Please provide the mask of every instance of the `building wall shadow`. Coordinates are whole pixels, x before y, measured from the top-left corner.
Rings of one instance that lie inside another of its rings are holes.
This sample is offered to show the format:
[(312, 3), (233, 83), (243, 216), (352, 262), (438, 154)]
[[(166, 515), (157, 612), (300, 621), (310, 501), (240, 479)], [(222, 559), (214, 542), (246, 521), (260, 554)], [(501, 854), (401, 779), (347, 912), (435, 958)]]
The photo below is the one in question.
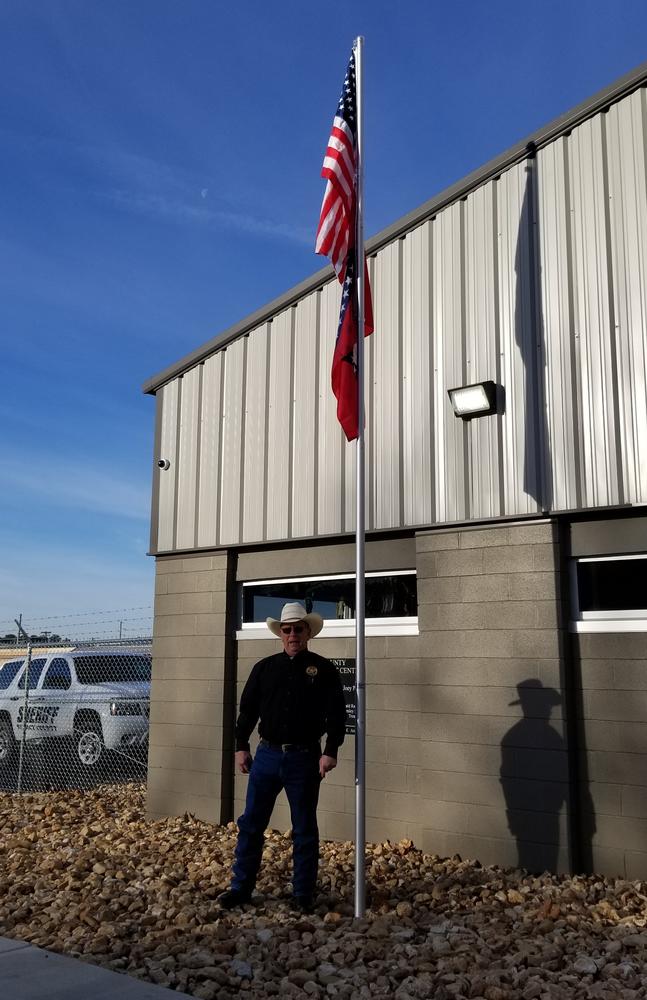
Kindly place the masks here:
[(517, 237), (515, 260), (516, 287), (515, 304), (515, 336), (524, 368), (524, 396), (525, 402), (523, 490), (536, 501), (539, 510), (548, 511), (552, 508), (553, 498), (552, 463), (550, 457), (550, 438), (544, 398), (545, 340), (542, 301), (541, 268), (539, 257), (539, 216), (536, 175), (536, 163), (533, 150), (529, 150), (530, 156), (525, 165), (525, 184)]

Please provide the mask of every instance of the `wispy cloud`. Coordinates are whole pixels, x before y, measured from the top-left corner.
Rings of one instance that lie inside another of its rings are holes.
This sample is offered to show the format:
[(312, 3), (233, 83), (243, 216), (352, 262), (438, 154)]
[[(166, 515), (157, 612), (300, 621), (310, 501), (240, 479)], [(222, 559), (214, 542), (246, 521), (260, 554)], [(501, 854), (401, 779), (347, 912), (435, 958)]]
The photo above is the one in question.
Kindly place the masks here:
[(37, 500), (74, 510), (80, 510), (138, 520), (148, 520), (150, 512), (150, 490), (142, 483), (134, 483), (129, 479), (120, 478), (108, 469), (97, 467), (96, 461), (63, 457), (59, 460), (50, 454), (40, 456), (30, 452), (28, 465), (18, 456), (0, 455), (2, 469), (3, 489), (6, 495), (15, 496), (17, 491)]
[(115, 189), (106, 196), (120, 209), (181, 224), (197, 224), (230, 229), (245, 233), (283, 240), (287, 240), (302, 246), (309, 246), (313, 244), (312, 232), (303, 227), (299, 227), (249, 214), (223, 210), (213, 210), (202, 204), (196, 204), (177, 198), (171, 198), (164, 194), (127, 191)]
[[(108, 617), (102, 610), (119, 609), (120, 613), (110, 617), (115, 620), (131, 618), (124, 627), (130, 635), (148, 632), (154, 589), (154, 562), (143, 554), (98, 553), (92, 545), (78, 546), (71, 540), (59, 543), (31, 545), (21, 538), (12, 545), (4, 539), (0, 567), (0, 634), (15, 632), (14, 618), (22, 612), (25, 626), (30, 630), (45, 628), (65, 634), (75, 624), (97, 621), (97, 634), (107, 635), (112, 633), (107, 625), (98, 625)], [(60, 616), (59, 620), (52, 620), (52, 616)], [(90, 634), (85, 626), (82, 632)]]
[[(284, 240), (304, 246), (311, 246), (313, 242), (312, 230), (236, 207), (248, 201), (248, 194), (230, 187), (228, 191), (203, 175), (183, 166), (169, 164), (123, 150), (114, 149), (106, 150), (85, 146), (83, 152), (97, 164), (102, 173), (116, 181), (115, 186), (100, 194), (120, 209), (182, 225), (206, 225), (279, 240)], [(208, 204), (206, 200), (220, 202), (215, 206)]]

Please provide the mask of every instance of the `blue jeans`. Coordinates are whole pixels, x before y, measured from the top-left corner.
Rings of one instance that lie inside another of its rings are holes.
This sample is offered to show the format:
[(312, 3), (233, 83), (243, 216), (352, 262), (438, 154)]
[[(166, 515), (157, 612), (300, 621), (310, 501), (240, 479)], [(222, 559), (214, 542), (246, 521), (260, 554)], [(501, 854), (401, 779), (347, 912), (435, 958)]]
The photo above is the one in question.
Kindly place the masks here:
[(264, 837), (278, 793), (284, 788), (290, 805), (293, 839), (293, 892), (295, 896), (307, 896), (314, 893), (318, 866), (319, 838), (316, 814), (321, 779), (319, 773), (319, 753), (312, 751), (282, 751), (259, 744), (249, 775), (245, 811), (238, 821), (239, 829), (231, 887), (242, 892), (251, 893), (255, 885), (262, 858)]

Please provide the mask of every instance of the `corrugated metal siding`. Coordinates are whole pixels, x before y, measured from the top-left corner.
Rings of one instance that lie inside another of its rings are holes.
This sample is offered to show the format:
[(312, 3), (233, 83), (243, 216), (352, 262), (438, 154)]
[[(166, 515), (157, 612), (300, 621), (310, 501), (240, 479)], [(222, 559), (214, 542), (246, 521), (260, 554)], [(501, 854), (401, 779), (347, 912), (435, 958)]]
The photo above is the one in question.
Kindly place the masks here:
[(575, 339), (578, 368), (578, 385), (581, 452), (582, 500), (584, 505), (600, 506), (619, 502), (620, 496), (615, 431), (615, 380), (614, 376), (612, 306), (610, 291), (610, 268), (607, 217), (608, 206), (605, 115), (600, 115), (573, 131), (570, 142), (570, 176), (572, 228)]
[(455, 417), (447, 396), (447, 390), (465, 384), (463, 373), (463, 302), (462, 229), (463, 202), (459, 202), (441, 213), (434, 222), (432, 228), (432, 330), (434, 417), (433, 433), (435, 466), (435, 494), (436, 517), (439, 522), (464, 520), (466, 516), (465, 489), (465, 466), (464, 453), (466, 430), (464, 423)]
[(372, 365), (371, 377), (372, 393), (371, 446), (369, 454), (373, 457), (368, 471), (372, 481), (371, 507), (369, 511), (368, 523), (373, 529), (402, 524), (401, 497), (401, 469), (400, 465), (402, 424), (400, 399), (402, 383), (400, 357), (402, 335), (401, 328), (401, 260), (402, 240), (397, 240), (378, 255), (375, 264), (375, 314), (378, 318), (380, 334), (371, 340)]
[(198, 510), (197, 515), (197, 541), (198, 547), (213, 545), (214, 539), (219, 538), (219, 524), (221, 501), (222, 391), (222, 384), (226, 352), (221, 352), (207, 359), (202, 366), (202, 388), (200, 417)]
[(317, 481), (318, 401), (320, 380), (325, 391), (327, 387), (327, 371), (321, 371), (317, 363), (320, 319), (319, 306), (320, 293), (314, 292), (300, 302), (295, 310), (293, 391), (294, 395), (293, 424), (293, 454), (294, 458), (293, 485), (291, 493), (293, 537), (310, 537), (316, 534), (315, 507), (316, 492), (313, 486)]
[(432, 433), (432, 356), (429, 317), (431, 312), (430, 289), (430, 253), (431, 223), (426, 223), (412, 232), (402, 243), (402, 411), (403, 515), (405, 524), (430, 524), (434, 516), (433, 442)]
[(268, 325), (264, 324), (250, 333), (247, 344), (246, 361), (246, 373), (244, 407), (243, 463), (242, 532), (243, 542), (265, 538), (265, 514), (267, 506), (266, 492), (268, 379), (270, 346), (274, 343)]
[(199, 409), (202, 367), (199, 366), (183, 375), (181, 382), (177, 466), (177, 502), (175, 547), (179, 549), (192, 548), (195, 544), (197, 472)]
[[(645, 91), (640, 90), (486, 183), (381, 250), (370, 262), (377, 334), (366, 341), (367, 528), (374, 530), (647, 501), (647, 196)], [(340, 285), (332, 280), (161, 389), (160, 456), (171, 461), (170, 470), (158, 472), (157, 551), (341, 534), (355, 528), (355, 448), (344, 443), (330, 386), (330, 366), (338, 319)], [(487, 378), (503, 385), (504, 412), (468, 423), (455, 419), (446, 390)]]
[(647, 324), (647, 180), (645, 156), (645, 123), (647, 119), (647, 97), (644, 89), (612, 107), (607, 116), (607, 132), (609, 171), (610, 240), (613, 281), (619, 415), (619, 437), (622, 444), (622, 477), (626, 502), (639, 503), (647, 497), (647, 428), (645, 418), (647, 411), (647, 344), (644, 334)]
[[(495, 185), (491, 182), (473, 194), (465, 203), (465, 383), (470, 384), (487, 380), (500, 381), (496, 246), (492, 237), (495, 214)], [(468, 466), (469, 482), (468, 487), (469, 515), (473, 518), (491, 518), (502, 514), (499, 475), (501, 464), (500, 420), (471, 420), (467, 429)]]
[(157, 551), (169, 551), (175, 549), (175, 497), (176, 493), (178, 402), (181, 379), (176, 379), (161, 389), (161, 429), (159, 461), (169, 462), (169, 470), (161, 471), (157, 468), (158, 490), (158, 516)]
[(252, 340), (252, 336), (241, 338), (226, 349), (224, 360), (224, 386), (222, 415), (221, 480), (220, 532), (215, 544), (224, 545), (236, 544), (242, 539), (241, 514), (243, 507), (242, 487), (243, 481), (244, 459), (242, 444), (244, 427), (246, 382), (245, 375), (247, 345)]
[(541, 509), (537, 414), (537, 349), (533, 303), (534, 274), (532, 269), (534, 232), (533, 221), (533, 161), (527, 161), (511, 169), (497, 185), (497, 196), (499, 321), (502, 383), (505, 389), (505, 418), (502, 422), (502, 436), (503, 514), (532, 514)]
[(545, 381), (546, 448), (551, 460), (546, 462), (546, 506), (558, 509), (574, 509), (580, 505), (579, 450), (579, 429), (575, 419), (577, 404), (574, 332), (574, 318), (571, 245), (571, 215), (568, 170), (568, 140), (560, 138), (538, 154), (538, 207), (540, 282), (540, 333)]
[(313, 485), (302, 484), (303, 488), (315, 489), (317, 505), (316, 535), (336, 534), (341, 530), (341, 516), (344, 488), (342, 472), (343, 466), (343, 435), (336, 417), (336, 403), (330, 388), (330, 368), (333, 348), (338, 322), (340, 299), (340, 286), (336, 281), (330, 283), (319, 293), (320, 325), (321, 335), (319, 339), (317, 362), (319, 374), (318, 405), (317, 478)]

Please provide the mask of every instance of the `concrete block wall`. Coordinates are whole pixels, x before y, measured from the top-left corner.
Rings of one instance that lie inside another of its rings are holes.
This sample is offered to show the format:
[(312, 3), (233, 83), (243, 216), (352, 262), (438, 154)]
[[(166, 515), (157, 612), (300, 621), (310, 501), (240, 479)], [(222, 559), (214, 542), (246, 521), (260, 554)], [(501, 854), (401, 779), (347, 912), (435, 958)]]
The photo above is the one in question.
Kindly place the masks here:
[(579, 790), (582, 813), (581, 834), (585, 863), (594, 870), (620, 875), (630, 879), (647, 879), (647, 635), (643, 632), (577, 634), (574, 638), (575, 660), (578, 679), (579, 726)]
[(228, 557), (227, 552), (207, 555), (162, 557), (157, 559), (153, 656), (154, 664), (151, 694), (147, 811), (149, 816), (180, 815), (187, 811), (215, 824), (230, 818), (222, 812), (232, 809), (226, 790), (230, 782), (230, 753), (223, 766), (223, 744), (226, 738), (226, 723), (231, 711), (226, 682), (226, 621)]
[(540, 522), (417, 534), (417, 555), (420, 645), (420, 801), (423, 849), (442, 855), (460, 854), (489, 863), (568, 870), (568, 761), (563, 707), (563, 665), (564, 617), (561, 606), (560, 556), (556, 525)]
[[(366, 832), (369, 841), (408, 837), (425, 850), (442, 855), (458, 853), (490, 863), (567, 871), (570, 866), (633, 878), (647, 878), (647, 641), (644, 632), (569, 634), (562, 576), (563, 555), (577, 555), (585, 542), (572, 537), (570, 552), (562, 552), (557, 524), (547, 521), (421, 532), (409, 537), (368, 543), (367, 569), (417, 568), (419, 635), (367, 638), (367, 717)], [(157, 559), (148, 810), (153, 817), (191, 812), (211, 822), (226, 822), (242, 813), (247, 779), (234, 776), (231, 727), (242, 688), (255, 661), (281, 648), (277, 640), (244, 639), (232, 646), (237, 581), (353, 571), (354, 546), (343, 543)], [(322, 837), (350, 841), (355, 834), (354, 737), (346, 736), (337, 769), (322, 784), (319, 815)], [(354, 658), (354, 639), (318, 638), (311, 648), (325, 656)], [(286, 831), (291, 825), (286, 797), (280, 795), (271, 824)], [(594, 527), (578, 526), (586, 544), (599, 546), (600, 525)], [(608, 526), (608, 547), (616, 544), (615, 524)], [(580, 808), (571, 815), (569, 804), (573, 795)]]

